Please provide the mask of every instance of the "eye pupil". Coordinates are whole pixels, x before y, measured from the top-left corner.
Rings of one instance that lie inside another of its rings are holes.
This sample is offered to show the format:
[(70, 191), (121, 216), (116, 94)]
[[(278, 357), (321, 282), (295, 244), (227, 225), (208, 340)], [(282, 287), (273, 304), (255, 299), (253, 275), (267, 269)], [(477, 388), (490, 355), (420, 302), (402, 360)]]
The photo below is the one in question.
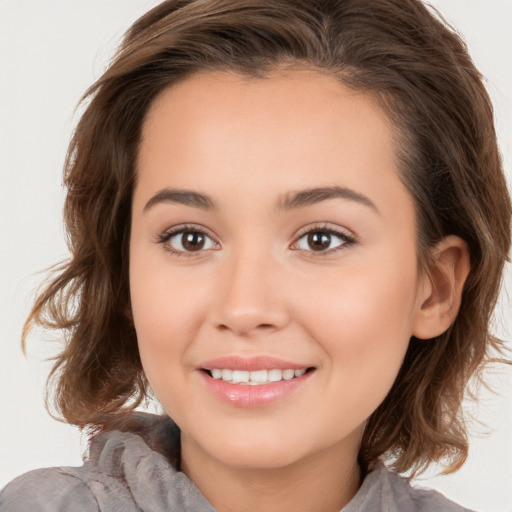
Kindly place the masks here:
[(205, 237), (202, 233), (196, 232), (184, 232), (182, 238), (182, 244), (185, 250), (190, 251), (197, 251), (203, 248), (205, 241)]
[(331, 241), (331, 234), (324, 232), (315, 232), (308, 234), (308, 244), (312, 250), (317, 251), (323, 250), (329, 248)]

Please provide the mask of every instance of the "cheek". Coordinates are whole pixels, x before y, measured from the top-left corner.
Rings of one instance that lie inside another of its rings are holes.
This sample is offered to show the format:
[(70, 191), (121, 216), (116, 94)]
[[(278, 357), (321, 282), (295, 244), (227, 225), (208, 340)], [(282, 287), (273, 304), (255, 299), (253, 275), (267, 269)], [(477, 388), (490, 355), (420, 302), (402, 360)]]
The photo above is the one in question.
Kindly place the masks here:
[(310, 282), (303, 284), (303, 312), (300, 316), (309, 317), (319, 329), (329, 331), (347, 339), (366, 338), (368, 342), (375, 339), (392, 338), (399, 334), (409, 334), (418, 290), (417, 269), (413, 258), (380, 260), (379, 264), (367, 260), (327, 272), (323, 275), (315, 274)]
[(333, 272), (329, 278), (321, 281), (311, 290), (304, 302), (302, 317), (308, 319), (307, 329), (311, 338), (321, 345), (333, 370), (335, 388), (342, 390), (350, 389), (360, 391), (350, 395), (355, 399), (354, 408), (365, 402), (371, 408), (377, 407), (393, 384), (408, 346), (411, 335), (417, 286), (416, 267), (411, 264), (409, 268), (399, 265), (382, 264), (377, 266), (351, 267), (340, 273)]
[(176, 269), (170, 264), (161, 248), (157, 246), (154, 250), (138, 251), (136, 247), (132, 250), (130, 262), (130, 286), (132, 310), (136, 329), (141, 344), (148, 343), (157, 344), (162, 343), (166, 345), (178, 343), (185, 337), (187, 331), (194, 328), (199, 310), (198, 306), (204, 302), (202, 298), (206, 293), (205, 287), (201, 286), (202, 276), (187, 269)]
[[(190, 327), (179, 308), (181, 303), (174, 299), (174, 294), (164, 293), (157, 288), (149, 293), (140, 293), (133, 306), (133, 314), (140, 356), (143, 370), (152, 391), (162, 405), (169, 414), (175, 415), (175, 407), (181, 408), (188, 395), (188, 391), (185, 386), (187, 374), (187, 368), (182, 365), (183, 357), (186, 352), (191, 336), (189, 331)], [(140, 288), (133, 292), (142, 292)]]
[(187, 378), (194, 369), (188, 365), (190, 349), (204, 320), (208, 297), (212, 297), (212, 290), (205, 286), (206, 276), (190, 267), (177, 268), (169, 263), (166, 255), (162, 255), (160, 246), (155, 250), (133, 246), (130, 256), (130, 288), (133, 319), (137, 336), (139, 351), (144, 372), (153, 391), (160, 401), (169, 412), (173, 411), (174, 404), (179, 404), (188, 394), (185, 384)]
[(155, 261), (151, 261), (151, 255), (138, 254), (136, 250), (131, 253), (130, 266), (130, 282), (131, 304), (134, 324), (137, 335), (139, 350), (144, 370), (152, 388), (156, 391), (158, 384), (155, 380), (167, 379), (174, 372), (166, 372), (165, 368), (181, 359), (179, 354), (182, 350), (187, 338), (186, 333), (188, 326), (186, 317), (183, 313), (189, 298), (187, 294), (180, 294), (179, 289), (180, 284), (175, 282), (166, 274), (165, 269)]

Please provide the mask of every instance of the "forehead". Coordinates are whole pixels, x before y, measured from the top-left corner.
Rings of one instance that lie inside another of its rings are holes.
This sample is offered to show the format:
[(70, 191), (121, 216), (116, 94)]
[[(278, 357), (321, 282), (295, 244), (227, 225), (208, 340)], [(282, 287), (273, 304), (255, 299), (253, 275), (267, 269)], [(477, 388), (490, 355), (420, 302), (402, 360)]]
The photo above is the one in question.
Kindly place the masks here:
[(332, 76), (309, 70), (274, 71), (263, 78), (248, 78), (228, 72), (198, 73), (163, 91), (153, 103), (144, 122), (138, 162), (138, 195), (146, 196), (169, 185), (180, 188), (201, 188), (212, 193), (222, 192), (223, 187), (237, 188), (241, 194), (259, 192), (259, 198), (268, 197), (271, 191), (280, 194), (290, 190), (335, 185), (364, 190), (366, 195), (374, 196), (378, 204), (382, 190), (397, 188), (396, 192), (405, 192), (399, 176), (393, 138), (393, 125), (373, 97), (349, 89)]
[[(333, 76), (316, 71), (303, 69), (274, 70), (263, 77), (253, 78), (227, 71), (199, 72), (169, 87), (159, 94), (153, 102), (145, 119), (142, 142), (146, 142), (149, 135), (154, 136), (154, 131), (164, 127), (173, 131), (168, 134), (177, 137), (176, 143), (184, 139), (178, 135), (189, 136), (207, 135), (211, 137), (226, 134), (228, 129), (240, 136), (250, 135), (263, 141), (265, 133), (271, 140), (269, 129), (281, 130), (281, 139), (300, 141), (313, 136), (327, 140), (329, 135), (341, 134), (345, 140), (348, 135), (347, 128), (362, 142), (372, 139), (372, 143), (390, 143), (389, 137), (393, 130), (393, 125), (372, 95), (350, 89)], [(362, 133), (367, 133), (369, 137), (361, 137)]]

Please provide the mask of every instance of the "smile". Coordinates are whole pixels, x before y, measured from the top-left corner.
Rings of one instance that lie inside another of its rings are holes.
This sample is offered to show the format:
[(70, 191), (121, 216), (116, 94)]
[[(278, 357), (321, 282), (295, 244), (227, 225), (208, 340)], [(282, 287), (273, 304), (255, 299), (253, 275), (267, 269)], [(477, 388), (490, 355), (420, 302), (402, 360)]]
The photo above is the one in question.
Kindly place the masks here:
[(294, 370), (295, 369), (287, 369), (283, 370), (279, 369), (265, 369), (253, 371), (222, 369), (215, 368), (210, 371), (209, 372), (212, 378), (221, 380), (232, 384), (253, 385), (263, 385), (284, 380), (287, 381), (303, 375), (306, 373), (306, 368)]
[(232, 406), (244, 408), (256, 408), (268, 406), (296, 394), (299, 389), (303, 388), (315, 372), (316, 368), (307, 364), (284, 360), (277, 358), (265, 356), (242, 356), (234, 355), (219, 358), (206, 362), (199, 366), (198, 370), (206, 387), (213, 396)]

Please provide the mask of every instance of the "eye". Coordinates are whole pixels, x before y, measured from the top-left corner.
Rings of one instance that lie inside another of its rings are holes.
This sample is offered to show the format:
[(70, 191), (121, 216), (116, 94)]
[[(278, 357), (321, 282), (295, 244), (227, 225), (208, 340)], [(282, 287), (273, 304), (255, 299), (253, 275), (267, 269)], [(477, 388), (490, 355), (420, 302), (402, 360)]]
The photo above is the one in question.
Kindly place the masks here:
[(207, 233), (197, 228), (184, 226), (168, 230), (158, 238), (158, 242), (164, 245), (166, 249), (173, 253), (184, 254), (195, 253), (211, 249), (216, 249), (218, 245)]
[(328, 227), (311, 229), (300, 235), (292, 248), (310, 252), (323, 253), (331, 253), (347, 245), (355, 243), (355, 239), (351, 236), (345, 233), (329, 228)]

